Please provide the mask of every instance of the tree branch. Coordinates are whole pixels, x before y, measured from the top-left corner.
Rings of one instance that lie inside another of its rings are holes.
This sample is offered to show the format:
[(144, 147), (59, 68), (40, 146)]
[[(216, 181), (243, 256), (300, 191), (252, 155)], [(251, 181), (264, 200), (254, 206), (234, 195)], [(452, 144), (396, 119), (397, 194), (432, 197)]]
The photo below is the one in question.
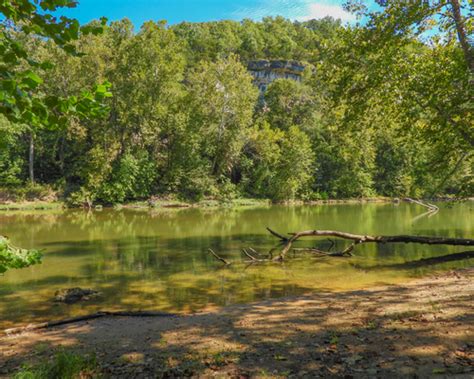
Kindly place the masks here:
[(352, 245), (345, 249), (341, 254), (346, 255), (350, 254), (356, 245), (362, 243), (379, 243), (383, 244), (388, 243), (413, 243), (433, 245), (474, 246), (474, 239), (451, 238), (447, 237), (423, 236), (404, 235), (388, 236), (381, 236), (359, 235), (345, 232), (329, 230), (311, 230), (293, 233), (291, 238), (287, 242), (278, 256), (273, 259), (279, 261), (284, 260), (285, 256), (291, 248), (294, 242), (303, 237), (307, 237), (312, 236), (316, 237), (329, 236), (355, 241)]
[(220, 261), (226, 265), (230, 265), (232, 263), (228, 261), (218, 255), (210, 248), (208, 250), (216, 259)]
[(289, 238), (278, 233), (274, 231), (268, 227), (266, 227), (267, 231), (271, 233), (273, 235), (281, 240), (286, 242), (287, 240), (288, 242)]
[(404, 200), (409, 202), (417, 204), (424, 207), (428, 208), (430, 212), (437, 212), (439, 211), (439, 207), (436, 206), (436, 205), (428, 203), (423, 201), (410, 198), (404, 198)]

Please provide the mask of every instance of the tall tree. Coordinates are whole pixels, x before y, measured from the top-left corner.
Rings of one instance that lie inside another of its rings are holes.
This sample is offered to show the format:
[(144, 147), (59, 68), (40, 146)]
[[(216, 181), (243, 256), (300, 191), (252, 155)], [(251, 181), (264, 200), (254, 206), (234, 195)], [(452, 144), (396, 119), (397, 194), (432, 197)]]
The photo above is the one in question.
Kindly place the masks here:
[(227, 58), (218, 60), (214, 63), (202, 62), (200, 67), (189, 77), (190, 89), (190, 101), (193, 110), (191, 122), (196, 123), (205, 137), (206, 142), (203, 146), (203, 154), (211, 160), (211, 174), (218, 179), (221, 175), (229, 176), (233, 170), (245, 141), (246, 133), (252, 121), (252, 117), (258, 94), (258, 90), (252, 83), (252, 78), (236, 56), (232, 55)]
[[(13, 1), (5, 0), (0, 3), (0, 11), (6, 19), (0, 26), (0, 76), (1, 80), (0, 91), (0, 112), (11, 122), (29, 125), (31, 129), (30, 133), (29, 164), (30, 181), (34, 181), (34, 128), (47, 125), (59, 125), (63, 123), (62, 117), (71, 112), (85, 116), (94, 115), (104, 110), (100, 101), (109, 94), (106, 86), (97, 87), (94, 95), (89, 92), (82, 93), (81, 97), (61, 98), (42, 93), (39, 88), (43, 81), (35, 71), (39, 68), (49, 68), (49, 63), (36, 61), (24, 44), (24, 38), (33, 34), (45, 38), (53, 40), (58, 46), (71, 53), (76, 52), (71, 44), (73, 40), (77, 39), (80, 33), (99, 33), (102, 28), (80, 28), (77, 20), (61, 17), (59, 21), (50, 13), (64, 6), (73, 7), (77, 3), (67, 0), (45, 0), (33, 2), (27, 0)], [(20, 268), (39, 262), (41, 255), (38, 251), (19, 249), (10, 244), (6, 238), (0, 236), (0, 271), (3, 272), (10, 268)]]

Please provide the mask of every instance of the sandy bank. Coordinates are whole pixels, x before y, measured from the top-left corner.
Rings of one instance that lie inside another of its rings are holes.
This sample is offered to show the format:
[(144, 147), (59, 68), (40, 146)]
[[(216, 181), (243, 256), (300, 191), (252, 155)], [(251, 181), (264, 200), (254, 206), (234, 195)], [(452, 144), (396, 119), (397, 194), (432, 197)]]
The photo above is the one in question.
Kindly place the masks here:
[(0, 372), (7, 376), (23, 362), (34, 362), (45, 358), (61, 347), (84, 352), (95, 352), (103, 375), (115, 377), (181, 377), (185, 376), (216, 377), (404, 377), (415, 374), (421, 377), (444, 375), (471, 378), (474, 373), (474, 268), (413, 281), (403, 286), (385, 286), (366, 290), (338, 293), (324, 292), (302, 297), (281, 299), (225, 308), (217, 312), (196, 314), (188, 316), (159, 318), (129, 318), (125, 317), (103, 318), (42, 331), (0, 338)]

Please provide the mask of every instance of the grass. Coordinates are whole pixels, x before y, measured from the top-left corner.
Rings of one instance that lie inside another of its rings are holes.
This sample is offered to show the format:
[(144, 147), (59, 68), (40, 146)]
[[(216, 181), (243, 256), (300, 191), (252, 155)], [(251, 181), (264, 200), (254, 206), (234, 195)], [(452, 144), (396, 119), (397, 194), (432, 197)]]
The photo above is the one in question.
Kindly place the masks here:
[(221, 200), (209, 199), (196, 202), (189, 202), (172, 199), (158, 199), (151, 201), (137, 201), (114, 205), (114, 209), (118, 210), (124, 208), (141, 209), (145, 208), (162, 209), (168, 209), (196, 208), (230, 208), (247, 207), (266, 206), (270, 204), (270, 201), (265, 199), (250, 199), (243, 198), (239, 199), (235, 199), (226, 201)]
[(14, 202), (10, 203), (0, 204), (0, 211), (22, 210), (56, 210), (61, 209), (65, 206), (62, 202), (32, 201), (26, 201), (24, 202)]
[[(268, 206), (270, 202), (269, 200), (251, 199), (235, 199), (230, 201), (206, 200), (195, 203), (191, 203), (175, 200), (158, 200), (153, 202), (143, 201), (138, 201), (121, 204), (117, 204), (113, 206), (113, 210), (131, 209), (142, 210), (146, 209), (163, 210), (178, 210), (190, 208), (208, 209), (229, 208), (235, 209), (240, 208)], [(31, 201), (22, 201), (20, 202), (11, 202), (0, 204), (0, 212), (5, 211), (23, 211), (46, 210), (60, 210), (67, 207), (63, 202)], [(95, 205), (94, 210), (102, 210), (104, 207), (100, 205)]]
[(374, 330), (378, 328), (378, 322), (374, 320), (369, 320), (365, 326), (365, 329), (368, 330)]
[(30, 366), (30, 365), (24, 367), (13, 376), (13, 379), (45, 379), (58, 378), (65, 379), (88, 378), (97, 378), (101, 377), (98, 367), (95, 356), (93, 355), (82, 356), (71, 352), (63, 351), (58, 351), (51, 360)]

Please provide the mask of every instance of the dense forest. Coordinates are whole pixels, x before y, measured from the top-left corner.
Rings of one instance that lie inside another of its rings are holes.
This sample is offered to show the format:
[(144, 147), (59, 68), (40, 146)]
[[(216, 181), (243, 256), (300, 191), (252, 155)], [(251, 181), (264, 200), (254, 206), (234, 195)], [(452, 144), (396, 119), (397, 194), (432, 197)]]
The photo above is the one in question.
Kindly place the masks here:
[[(0, 123), (0, 184), (4, 194), (19, 198), (28, 193), (57, 191), (72, 205), (91, 204), (113, 204), (159, 196), (174, 196), (188, 200), (211, 198), (226, 200), (238, 197), (269, 198), (276, 201), (381, 196), (433, 197), (441, 195), (468, 196), (473, 194), (473, 157), (472, 50), (459, 33), (473, 26), (457, 24), (449, 17), (434, 25), (438, 32), (426, 31), (430, 24), (419, 13), (428, 11), (421, 6), (407, 15), (406, 10), (393, 6), (377, 13), (357, 9), (364, 21), (350, 27), (330, 18), (299, 23), (275, 16), (261, 20), (225, 21), (169, 25), (164, 21), (144, 23), (139, 29), (126, 19), (108, 23), (94, 22), (87, 27), (101, 29), (100, 33), (82, 33), (73, 43), (72, 53), (51, 39), (39, 37), (15, 25), (2, 24), (2, 32), (26, 47), (30, 58), (42, 63), (27, 80), (35, 82), (29, 88), (39, 97), (52, 94), (65, 98), (76, 98), (92, 88), (101, 93), (105, 107), (92, 118), (80, 112), (83, 103), (72, 104), (73, 111), (69, 117), (58, 114), (56, 123), (15, 121), (3, 108)], [(301, 81), (279, 79), (272, 82), (262, 97), (247, 68), (248, 62), (261, 59), (297, 61), (305, 67)]]

